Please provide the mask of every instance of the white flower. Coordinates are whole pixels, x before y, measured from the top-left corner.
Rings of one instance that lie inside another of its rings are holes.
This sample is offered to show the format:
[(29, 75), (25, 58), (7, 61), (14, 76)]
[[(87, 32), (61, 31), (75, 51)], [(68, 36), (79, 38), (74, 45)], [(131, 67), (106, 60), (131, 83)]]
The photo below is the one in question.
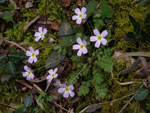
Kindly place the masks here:
[(48, 75), (46, 79), (49, 81), (47, 82), (51, 82), (53, 78), (55, 78), (59, 75), (57, 74), (56, 73), (58, 69), (58, 68), (53, 69), (55, 70), (51, 69), (48, 71), (50, 75)]
[(38, 30), (40, 32), (36, 32), (34, 36), (36, 37), (35, 40), (36, 42), (41, 38), (42, 41), (44, 39), (44, 35), (47, 33), (47, 29), (45, 27), (42, 31), (42, 27), (39, 27)]

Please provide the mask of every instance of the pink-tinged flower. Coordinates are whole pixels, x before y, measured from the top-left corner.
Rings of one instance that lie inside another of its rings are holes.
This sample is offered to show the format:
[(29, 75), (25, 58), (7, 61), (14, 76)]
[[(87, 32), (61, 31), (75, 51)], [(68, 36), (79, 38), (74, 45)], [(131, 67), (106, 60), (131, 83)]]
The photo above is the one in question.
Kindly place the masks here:
[(108, 33), (107, 30), (104, 30), (100, 35), (100, 31), (99, 33), (98, 29), (94, 29), (93, 31), (96, 36), (91, 36), (90, 39), (91, 42), (95, 42), (96, 40), (95, 47), (98, 48), (99, 48), (101, 43), (104, 45), (106, 45), (107, 41), (104, 37), (106, 37)]
[(26, 77), (27, 80), (30, 80), (34, 78), (34, 74), (33, 74), (31, 69), (26, 65), (25, 64), (24, 69), (26, 72), (22, 72), (23, 77)]
[(42, 41), (44, 39), (44, 35), (47, 33), (47, 29), (45, 27), (42, 31), (42, 27), (39, 27), (38, 30), (40, 32), (36, 32), (34, 36), (36, 37), (35, 40), (36, 42), (39, 41), (40, 37)]
[(37, 57), (35, 56), (39, 54), (39, 50), (36, 50), (34, 51), (33, 47), (29, 47), (29, 49), (30, 51), (27, 50), (26, 53), (27, 56), (30, 56), (28, 60), (29, 63), (36, 62), (37, 62)]
[(59, 93), (63, 93), (63, 97), (66, 98), (68, 98), (70, 94), (71, 97), (74, 97), (75, 94), (72, 90), (74, 89), (73, 85), (68, 85), (70, 86), (67, 86), (63, 88), (59, 88), (58, 91)]
[(57, 74), (56, 73), (58, 69), (58, 68), (53, 69), (55, 70), (51, 69), (48, 71), (50, 75), (48, 75), (46, 79), (49, 81), (47, 82), (51, 82), (53, 78), (55, 78), (59, 75)]
[(50, 37), (49, 42), (53, 42), (54, 41), (52, 37), (51, 39)]
[(59, 79), (55, 79), (57, 80), (53, 83), (53, 86), (58, 87), (56, 88), (62, 87), (66, 87), (66, 85), (65, 84), (61, 84), (60, 80)]
[(86, 43), (87, 44), (85, 40), (82, 41), (80, 37), (78, 39), (77, 37), (77, 42), (78, 44), (73, 45), (73, 50), (75, 50), (79, 49), (77, 53), (78, 56), (81, 56), (83, 54), (81, 53), (86, 54), (88, 52), (86, 47)]
[(75, 13), (78, 15), (74, 15), (72, 18), (72, 20), (76, 20), (77, 25), (78, 24), (81, 24), (83, 18), (84, 19), (85, 19), (87, 15), (85, 14), (86, 10), (86, 8), (84, 7), (82, 7), (81, 10), (78, 8), (75, 9)]

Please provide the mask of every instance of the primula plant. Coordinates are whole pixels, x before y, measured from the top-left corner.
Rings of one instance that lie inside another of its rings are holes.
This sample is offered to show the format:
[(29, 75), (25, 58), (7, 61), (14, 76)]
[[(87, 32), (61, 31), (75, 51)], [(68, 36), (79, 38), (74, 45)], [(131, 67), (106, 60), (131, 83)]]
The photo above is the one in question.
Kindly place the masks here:
[[(133, 96), (130, 100), (132, 101), (133, 97), (138, 101), (144, 100), (149, 95), (149, 87), (148, 66), (144, 58), (141, 57), (130, 66), (124, 66), (124, 63), (119, 62), (121, 58), (116, 57), (114, 56), (122, 53), (116, 53), (115, 47), (117, 46), (121, 48), (126, 45), (128, 40), (132, 43), (136, 44), (139, 41), (132, 42), (135, 39), (140, 39), (140, 41), (148, 41), (149, 33), (149, 14), (146, 16), (145, 21), (144, 28), (140, 27), (141, 23), (136, 21), (131, 15), (127, 16), (130, 21), (134, 30), (127, 32), (120, 27), (121, 26), (130, 24), (120, 24), (119, 29), (120, 29), (124, 32), (123, 37), (118, 37), (119, 31), (114, 29), (119, 22), (116, 18), (116, 14), (122, 7), (118, 8), (118, 5), (122, 5), (119, 0), (115, 5), (108, 0), (109, 4), (104, 0), (97, 1), (95, 0), (88, 1), (82, 0), (73, 1), (69, 0), (59, 1), (45, 0), (44, 2), (38, 0), (32, 9), (34, 3), (28, 1), (24, 7), (19, 6), (17, 5), (21, 3), (14, 3), (15, 9), (19, 7), (20, 13), (24, 12), (22, 18), (26, 18), (23, 22), (18, 24), (13, 28), (14, 32), (10, 34), (10, 30), (6, 32), (6, 34), (3, 33), (2, 37), (9, 34), (11, 36), (0, 40), (0, 44), (2, 44), (2, 48), (7, 48), (7, 46), (12, 46), (17, 49), (5, 51), (4, 53), (0, 53), (0, 74), (2, 74), (1, 79), (2, 83), (9, 81), (12, 77), (16, 85), (13, 89), (17, 92), (24, 92), (21, 98), (21, 104), (14, 108), (11, 104), (6, 107), (14, 109), (10, 112), (20, 113), (29, 112), (41, 113), (39, 112), (68, 112), (66, 113), (75, 112), (95, 112), (100, 109), (102, 113), (116, 112), (116, 110), (111, 112), (111, 107), (116, 105), (100, 106), (103, 104), (112, 103), (124, 99), (133, 95)], [(124, 93), (128, 93), (130, 88), (124, 88), (121, 90), (120, 85), (127, 85), (135, 83), (139, 84), (144, 83), (140, 86), (134, 86), (137, 88), (132, 88), (132, 94), (115, 100), (112, 100), (124, 91)], [(0, 21), (10, 22), (11, 25), (15, 23), (11, 15), (0, 11)], [(126, 76), (131, 70), (137, 66), (142, 61), (143, 68), (135, 74), (135, 78)], [(118, 81), (128, 80), (127, 79), (133, 78), (138, 82), (130, 81), (132, 82), (122, 83)], [(121, 113), (130, 102), (129, 102), (119, 111)], [(117, 76), (117, 79), (114, 78), (113, 69), (114, 69)], [(15, 35), (22, 38), (17, 39), (13, 42)], [(120, 74), (119, 70), (129, 67)], [(122, 105), (127, 101), (119, 102), (117, 104)], [(127, 50), (130, 51), (134, 48), (127, 47)], [(125, 58), (125, 60), (131, 61), (132, 59)], [(17, 30), (22, 31), (22, 36)], [(139, 5), (146, 3), (141, 1)], [(145, 79), (142, 83), (139, 79)], [(0, 2), (4, 4), (5, 0), (4, 0)], [(5, 106), (0, 101), (0, 105)], [(36, 4), (39, 4), (38, 9), (37, 8)], [(27, 10), (23, 8), (32, 8)], [(139, 75), (143, 73), (148, 75)], [(124, 15), (120, 14), (123, 19)], [(65, 18), (63, 14), (67, 14)], [(113, 34), (116, 36), (114, 40)], [(120, 40), (124, 43), (120, 44)], [(22, 40), (22, 44), (18, 42)], [(139, 42), (139, 47), (142, 42)], [(132, 53), (126, 56), (131, 56)], [(135, 79), (137, 75), (139, 78)], [(99, 101), (103, 102), (105, 103), (99, 103)], [(2, 94), (5, 93), (5, 89)], [(33, 15), (29, 14), (32, 12)], [(70, 7), (70, 9), (65, 7)], [(64, 12), (64, 8), (66, 8)]]

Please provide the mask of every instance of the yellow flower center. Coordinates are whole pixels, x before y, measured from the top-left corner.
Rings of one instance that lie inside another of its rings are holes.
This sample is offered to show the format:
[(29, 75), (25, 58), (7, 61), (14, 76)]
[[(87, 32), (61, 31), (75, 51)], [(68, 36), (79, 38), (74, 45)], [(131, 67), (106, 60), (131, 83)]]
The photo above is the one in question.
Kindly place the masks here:
[(43, 35), (43, 33), (41, 33), (41, 38)]
[(69, 89), (70, 88), (65, 88), (65, 92), (66, 90), (68, 93)]
[(101, 40), (102, 38), (102, 36), (98, 36), (98, 40)]
[(33, 57), (36, 55), (33, 53), (30, 55)]
[(83, 43), (82, 45), (81, 43), (80, 48), (83, 49), (84, 45), (83, 47)]
[(79, 18), (82, 18), (82, 14), (79, 14)]
[(32, 74), (30, 73), (32, 72), (28, 71), (28, 75)]
[(54, 77), (55, 74), (54, 73), (50, 76)]

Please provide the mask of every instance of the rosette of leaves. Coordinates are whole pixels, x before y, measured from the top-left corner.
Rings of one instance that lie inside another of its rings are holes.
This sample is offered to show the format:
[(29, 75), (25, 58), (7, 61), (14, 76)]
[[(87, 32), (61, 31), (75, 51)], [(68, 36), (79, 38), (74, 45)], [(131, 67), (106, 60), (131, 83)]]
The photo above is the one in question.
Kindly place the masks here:
[(128, 41), (134, 39), (139, 39), (143, 41), (150, 41), (150, 32), (149, 27), (150, 29), (150, 23), (149, 18), (150, 20), (150, 15), (149, 13), (145, 19), (144, 25), (145, 23), (144, 28), (145, 29), (141, 29), (140, 23), (139, 22), (135, 22), (137, 21), (130, 15), (129, 14), (129, 18), (134, 28), (134, 31), (132, 32), (128, 32), (124, 37), (125, 40)]
[(28, 58), (25, 54), (25, 53), (13, 51), (9, 51), (9, 53), (7, 54), (0, 54), (0, 73), (4, 73), (5, 71), (5, 74), (2, 74), (1, 81), (3, 83), (10, 80), (11, 78), (15, 78), (17, 74), (21, 73), (22, 67), (21, 68), (22, 61), (27, 60)]

